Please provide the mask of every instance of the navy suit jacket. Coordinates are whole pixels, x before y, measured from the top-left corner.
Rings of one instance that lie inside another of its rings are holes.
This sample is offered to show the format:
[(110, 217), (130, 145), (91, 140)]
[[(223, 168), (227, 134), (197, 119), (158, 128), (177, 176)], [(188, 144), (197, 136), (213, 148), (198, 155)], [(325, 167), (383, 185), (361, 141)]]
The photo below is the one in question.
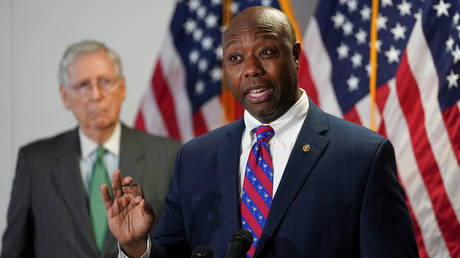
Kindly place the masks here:
[[(402, 189), (398, 182), (394, 153), (391, 143), (383, 137), (369, 130), (323, 112), (310, 101), (310, 107), (291, 154), (272, 204), (267, 221), (254, 256), (261, 257), (419, 257), (412, 224)], [(223, 257), (227, 249), (228, 241), (234, 232), (241, 228), (239, 188), (239, 162), (244, 121), (240, 120), (193, 140), (183, 146), (177, 155), (175, 171), (167, 198), (166, 208), (155, 232), (151, 257), (158, 257), (166, 252), (168, 257), (190, 257), (190, 251), (200, 244), (212, 248), (215, 257)], [(309, 152), (302, 149), (307, 143), (311, 146)]]

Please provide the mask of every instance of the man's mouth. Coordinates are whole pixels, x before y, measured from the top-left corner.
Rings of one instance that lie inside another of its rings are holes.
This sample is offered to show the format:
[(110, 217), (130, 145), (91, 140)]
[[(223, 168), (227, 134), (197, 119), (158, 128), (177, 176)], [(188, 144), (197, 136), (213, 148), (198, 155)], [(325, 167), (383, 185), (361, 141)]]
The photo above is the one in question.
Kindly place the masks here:
[(270, 98), (273, 92), (273, 89), (271, 88), (258, 88), (250, 90), (247, 94), (247, 98), (249, 98), (249, 101), (253, 103), (257, 103), (265, 101)]

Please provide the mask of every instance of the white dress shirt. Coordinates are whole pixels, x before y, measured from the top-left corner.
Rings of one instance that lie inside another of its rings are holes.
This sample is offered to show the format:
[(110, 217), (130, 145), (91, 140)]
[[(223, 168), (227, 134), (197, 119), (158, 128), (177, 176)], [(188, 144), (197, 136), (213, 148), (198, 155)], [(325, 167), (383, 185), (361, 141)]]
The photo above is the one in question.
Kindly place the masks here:
[[(89, 197), (91, 183), (92, 169), (97, 155), (96, 150), (99, 145), (86, 136), (79, 127), (79, 135), (81, 151), (80, 168), (83, 184), (87, 194)], [(108, 140), (102, 145), (108, 152), (104, 155), (104, 163), (106, 167), (110, 179), (110, 181), (115, 170), (119, 169), (120, 144), (121, 138), (121, 124), (119, 121), (116, 126), (114, 131)]]
[(268, 124), (262, 124), (255, 118), (245, 110), (244, 115), (245, 130), (244, 130), (242, 138), (239, 170), (240, 182), (240, 198), (241, 196), (242, 190), (245, 174), (244, 174), (251, 149), (256, 140), (255, 134), (252, 130), (257, 127), (263, 125), (269, 125), (274, 129), (275, 135), (269, 140), (269, 147), (272, 158), (274, 174), (273, 177), (273, 198), (275, 194), (284, 172), (288, 160), (308, 111), (309, 107), (309, 103), (305, 91), (301, 89), (302, 93), (298, 101), (283, 115), (274, 121)]
[[(274, 129), (275, 135), (269, 140), (269, 146), (272, 157), (274, 171), (273, 184), (273, 196), (274, 196), (278, 187), (288, 160), (296, 141), (298, 135), (305, 119), (309, 108), (309, 103), (306, 92), (302, 89), (300, 89), (302, 92), (301, 96), (297, 102), (283, 115), (274, 121), (268, 124)], [(239, 167), (240, 185), (240, 198), (241, 196), (244, 179), (244, 173), (251, 148), (256, 141), (255, 133), (251, 131), (262, 124), (245, 110), (244, 113), (244, 117), (245, 129), (242, 136), (241, 145), (240, 163)], [(147, 241), (147, 249), (141, 258), (146, 258), (150, 256), (151, 247), (149, 238)], [(119, 258), (129, 258), (121, 250), (119, 246)]]

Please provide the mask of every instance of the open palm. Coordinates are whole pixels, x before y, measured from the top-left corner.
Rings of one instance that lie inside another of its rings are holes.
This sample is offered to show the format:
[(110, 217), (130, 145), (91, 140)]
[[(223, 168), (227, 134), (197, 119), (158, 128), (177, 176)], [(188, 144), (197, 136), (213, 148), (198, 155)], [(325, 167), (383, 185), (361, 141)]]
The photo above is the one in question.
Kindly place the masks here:
[[(113, 176), (112, 190), (113, 192), (113, 200), (111, 197), (108, 189), (106, 185), (102, 186), (101, 190), (107, 213), (109, 229), (121, 244), (128, 244), (142, 240), (145, 240), (152, 226), (155, 216), (152, 209), (148, 203), (139, 195), (135, 196), (132, 194), (123, 194), (121, 176), (119, 171), (116, 171)], [(129, 178), (123, 180), (123, 186), (130, 183), (133, 179)]]

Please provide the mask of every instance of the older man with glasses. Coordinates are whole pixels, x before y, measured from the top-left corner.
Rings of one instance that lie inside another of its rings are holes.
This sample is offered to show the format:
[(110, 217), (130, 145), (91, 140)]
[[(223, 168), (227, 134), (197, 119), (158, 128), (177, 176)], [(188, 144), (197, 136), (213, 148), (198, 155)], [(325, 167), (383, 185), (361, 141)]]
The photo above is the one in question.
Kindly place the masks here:
[(99, 42), (86, 40), (70, 45), (65, 52), (59, 65), (60, 95), (65, 107), (73, 113), (79, 124), (76, 128), (48, 139), (40, 140), (21, 148), (19, 152), (16, 171), (8, 214), (8, 225), (4, 235), (1, 257), (114, 257), (117, 253), (117, 243), (107, 227), (107, 217), (100, 193), (101, 185), (109, 183), (113, 172), (119, 169), (130, 172), (124, 180), (125, 184), (132, 184), (132, 178), (143, 182), (144, 196), (160, 214), (164, 206), (164, 199), (167, 192), (179, 143), (169, 139), (149, 135), (126, 127), (119, 119), (120, 110), (126, 95), (126, 88), (120, 59), (115, 52)]

